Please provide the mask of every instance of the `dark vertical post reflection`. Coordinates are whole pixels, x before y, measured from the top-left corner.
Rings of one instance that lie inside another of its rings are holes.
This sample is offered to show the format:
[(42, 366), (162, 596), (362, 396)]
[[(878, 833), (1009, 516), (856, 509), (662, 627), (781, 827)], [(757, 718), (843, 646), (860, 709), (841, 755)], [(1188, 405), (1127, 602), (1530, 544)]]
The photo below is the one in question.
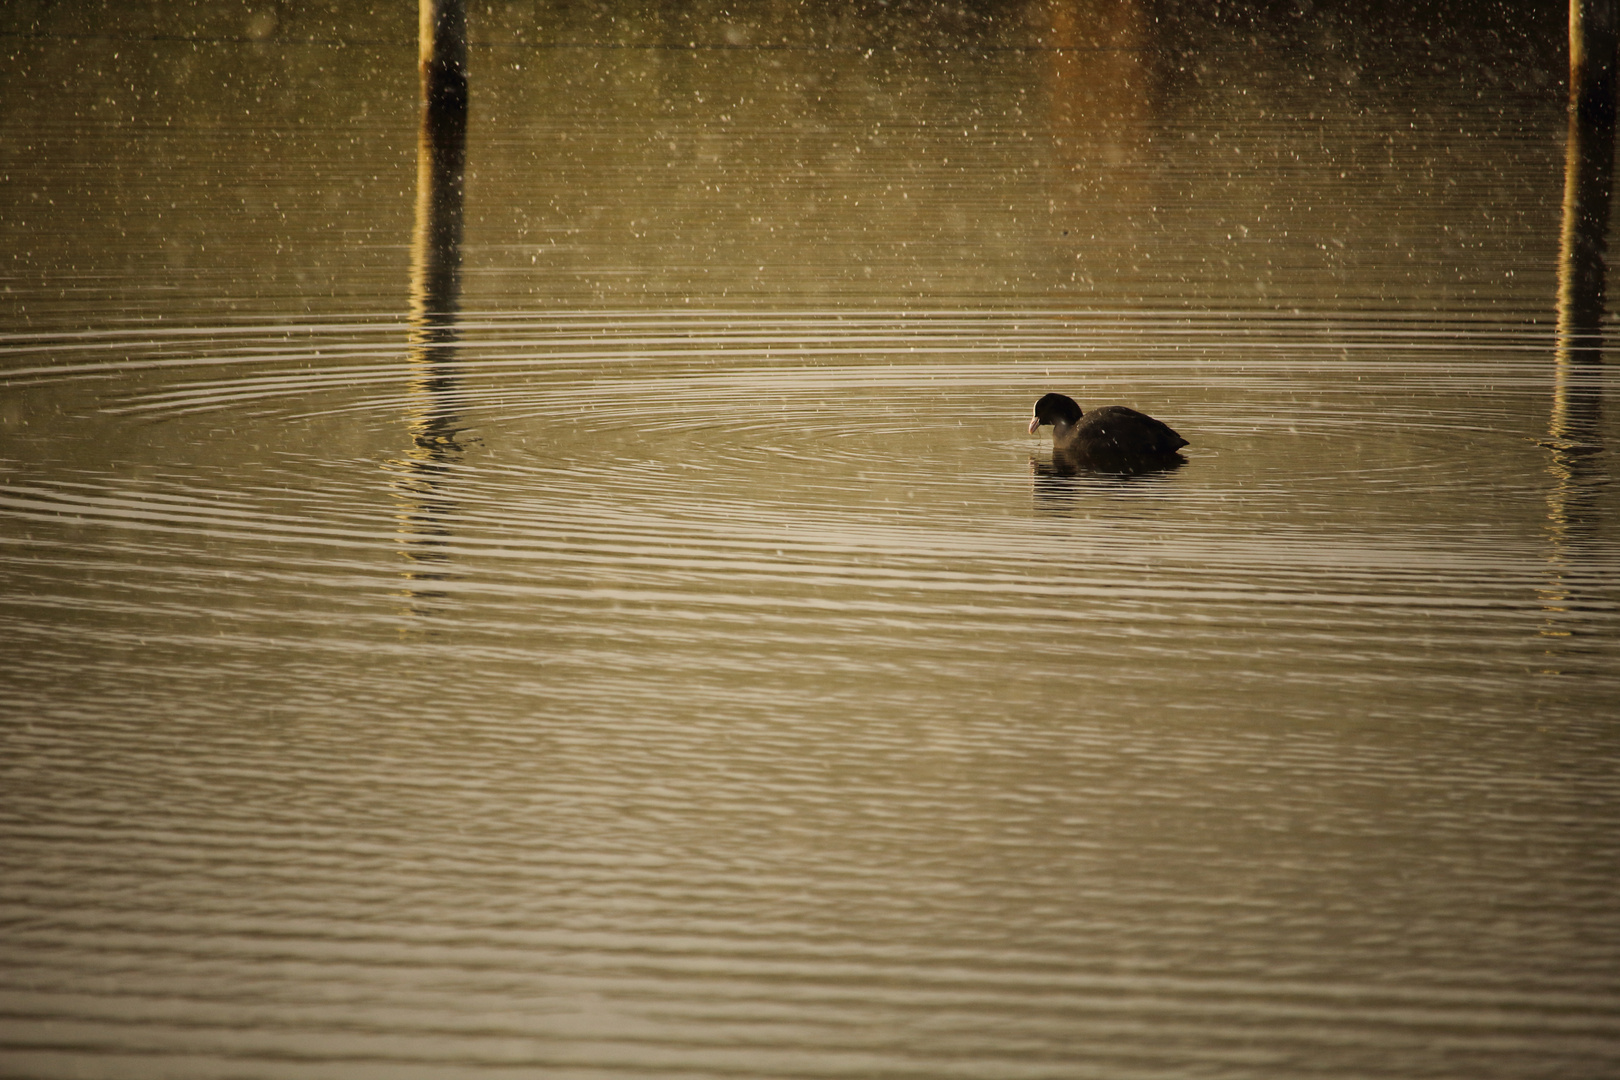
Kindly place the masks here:
[(1547, 445), (1551, 450), (1553, 484), (1548, 497), (1553, 579), (1542, 599), (1550, 618), (1543, 631), (1552, 636), (1568, 636), (1567, 622), (1559, 617), (1577, 603), (1571, 556), (1597, 536), (1594, 455), (1600, 450), (1602, 333), (1606, 305), (1607, 239), (1614, 172), (1616, 117), (1616, 54), (1620, 31), (1620, 0), (1570, 0), (1570, 95), (1566, 149), (1566, 171), (1560, 251), (1557, 342), (1554, 394)]
[(456, 351), (462, 240), (466, 136), (469, 99), (464, 0), (420, 0), (420, 64), (422, 107), (418, 149), (417, 196), (411, 253), (409, 362), (411, 368), (408, 422), (412, 443), (395, 486), (401, 499), (400, 532), (407, 561), (407, 595), (414, 602), (444, 595), (427, 584), (447, 579), (447, 548), (455, 505), (444, 489), (451, 470), (462, 454), (460, 417), (457, 412)]
[(1601, 362), (1601, 328), (1606, 302), (1607, 235), (1614, 168), (1614, 142), (1616, 123), (1616, 16), (1620, 0), (1571, 0), (1570, 46), (1571, 81), (1566, 150), (1566, 171), (1560, 258), (1558, 317), (1560, 374), (1573, 367)]

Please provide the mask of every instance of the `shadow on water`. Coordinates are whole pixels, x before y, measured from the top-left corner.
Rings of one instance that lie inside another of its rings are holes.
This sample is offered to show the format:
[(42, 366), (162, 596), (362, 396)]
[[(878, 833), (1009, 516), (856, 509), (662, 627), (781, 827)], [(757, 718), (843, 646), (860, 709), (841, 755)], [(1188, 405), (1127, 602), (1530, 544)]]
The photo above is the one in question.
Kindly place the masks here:
[(464, 7), (458, 0), (422, 0), (420, 65), (423, 106), (418, 145), (417, 196), (411, 254), (409, 361), (410, 367), (408, 426), (413, 443), (397, 466), (396, 493), (400, 501), (399, 531), (403, 553), (407, 561), (405, 594), (415, 614), (427, 613), (428, 605), (446, 595), (436, 585), (451, 578), (448, 566), (449, 521), (457, 506), (445, 489), (453, 468), (464, 452), (465, 441), (458, 409), (457, 347), (468, 101)]
[(1576, 0), (1571, 9), (1570, 44), (1571, 88), (1566, 149), (1566, 170), (1560, 254), (1554, 394), (1546, 446), (1552, 451), (1548, 503), (1550, 580), (1541, 597), (1548, 616), (1542, 631), (1545, 636), (1569, 638), (1574, 633), (1566, 616), (1582, 609), (1580, 556), (1600, 539), (1597, 498), (1604, 474), (1598, 463), (1604, 449), (1601, 435), (1603, 344), (1602, 328), (1606, 302), (1607, 238), (1613, 181), (1616, 120), (1616, 58), (1620, 4), (1613, 0)]

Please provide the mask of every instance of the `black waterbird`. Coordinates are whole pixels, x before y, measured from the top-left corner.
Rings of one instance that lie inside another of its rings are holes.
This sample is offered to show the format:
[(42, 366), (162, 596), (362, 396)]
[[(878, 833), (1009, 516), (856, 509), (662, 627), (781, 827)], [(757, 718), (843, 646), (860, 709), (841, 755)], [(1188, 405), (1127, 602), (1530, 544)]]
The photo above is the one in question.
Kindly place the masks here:
[(1036, 402), (1029, 428), (1031, 435), (1047, 424), (1052, 427), (1054, 459), (1061, 458), (1081, 467), (1117, 471), (1132, 471), (1178, 465), (1186, 460), (1177, 452), (1189, 442), (1163, 422), (1125, 406), (1103, 406), (1084, 413), (1072, 398), (1058, 393), (1046, 393)]

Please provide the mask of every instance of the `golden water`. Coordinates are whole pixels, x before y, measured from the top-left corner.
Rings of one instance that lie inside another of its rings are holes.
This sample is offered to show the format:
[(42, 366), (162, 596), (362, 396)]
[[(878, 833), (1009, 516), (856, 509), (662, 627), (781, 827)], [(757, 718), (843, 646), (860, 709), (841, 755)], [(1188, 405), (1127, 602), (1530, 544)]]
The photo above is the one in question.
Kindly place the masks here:
[[(414, 12), (111, 14), (68, 3), (6, 16), (0, 142), (0, 1072), (7, 1076), (1598, 1077), (1620, 1068), (1620, 565), (1611, 406), (1573, 449), (1548, 434), (1570, 380), (1612, 401), (1612, 367), (1558, 373), (1553, 325), (1564, 137), (1559, 18), (1390, 36), (1331, 19), (1250, 19), (1110, 3), (853, 16), (811, 5), (791, 17), (475, 10), (460, 311), (426, 346), (409, 297), (417, 170)], [(1191, 440), (1184, 468), (1148, 476), (1064, 475), (1024, 423), (1046, 389), (1152, 411)]]

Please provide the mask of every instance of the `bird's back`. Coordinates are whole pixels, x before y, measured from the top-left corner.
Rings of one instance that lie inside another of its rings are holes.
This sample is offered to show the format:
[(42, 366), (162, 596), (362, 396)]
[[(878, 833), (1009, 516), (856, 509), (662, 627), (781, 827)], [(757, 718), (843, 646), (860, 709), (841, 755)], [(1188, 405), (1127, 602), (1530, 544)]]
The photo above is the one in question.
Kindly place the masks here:
[(1126, 456), (1159, 456), (1172, 454), (1189, 443), (1166, 424), (1128, 407), (1120, 406), (1105, 406), (1085, 412), (1071, 430), (1060, 449), (1091, 453), (1102, 453)]

